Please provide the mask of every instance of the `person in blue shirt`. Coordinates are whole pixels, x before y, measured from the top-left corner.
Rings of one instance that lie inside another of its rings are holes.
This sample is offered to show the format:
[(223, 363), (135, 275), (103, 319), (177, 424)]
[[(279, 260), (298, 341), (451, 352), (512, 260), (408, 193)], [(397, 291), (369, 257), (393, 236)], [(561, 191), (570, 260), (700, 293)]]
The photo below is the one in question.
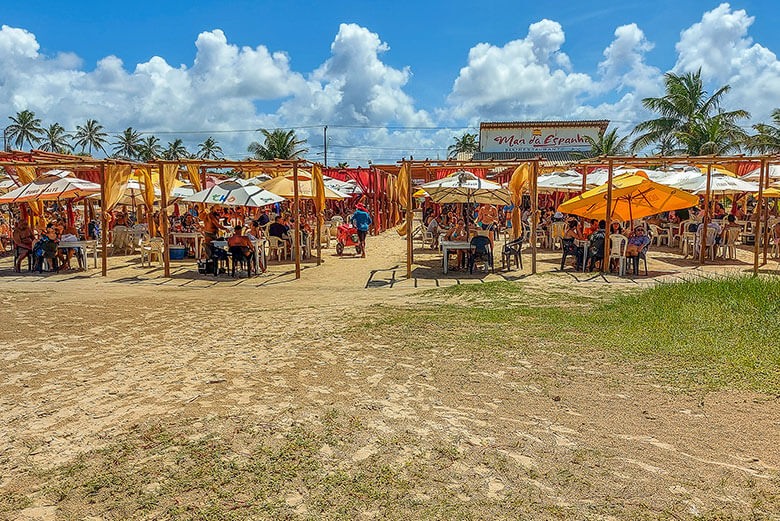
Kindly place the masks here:
[(365, 258), (365, 248), (366, 238), (369, 228), (372, 223), (372, 218), (361, 202), (356, 205), (356, 210), (350, 218), (350, 222), (356, 227), (361, 248), (361, 257)]

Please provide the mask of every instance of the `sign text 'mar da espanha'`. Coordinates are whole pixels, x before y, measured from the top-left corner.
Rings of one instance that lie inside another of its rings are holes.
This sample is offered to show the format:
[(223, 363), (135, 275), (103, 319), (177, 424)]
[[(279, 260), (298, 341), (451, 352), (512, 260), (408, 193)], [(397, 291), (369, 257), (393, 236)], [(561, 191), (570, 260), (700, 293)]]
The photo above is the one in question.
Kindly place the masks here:
[(505, 123), (481, 123), (480, 128), (480, 152), (538, 152), (563, 151), (587, 151), (591, 149), (591, 145), (587, 138), (598, 139), (599, 135), (603, 133), (608, 125), (608, 121), (592, 121), (582, 122), (573, 121), (569, 122), (527, 122)]

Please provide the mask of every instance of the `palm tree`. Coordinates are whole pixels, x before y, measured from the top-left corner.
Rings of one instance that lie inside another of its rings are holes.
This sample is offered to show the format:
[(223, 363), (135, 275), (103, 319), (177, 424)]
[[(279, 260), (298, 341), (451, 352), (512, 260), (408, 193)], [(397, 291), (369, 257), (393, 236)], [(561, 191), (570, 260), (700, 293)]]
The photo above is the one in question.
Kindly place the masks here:
[(735, 124), (727, 118), (723, 118), (721, 113), (710, 118), (693, 125), (691, 129), (677, 134), (677, 138), (687, 153), (694, 155), (719, 155), (737, 151), (748, 144), (749, 138), (742, 128)]
[(454, 136), (455, 143), (448, 147), (448, 158), (451, 159), (457, 158), (459, 153), (473, 153), (479, 151), (479, 144), (477, 140), (477, 134), (464, 133), (460, 138)]
[(163, 152), (161, 145), (159, 143), (159, 139), (152, 135), (150, 135), (138, 142), (137, 157), (144, 161), (150, 161), (161, 157)]
[(91, 119), (87, 119), (85, 126), (77, 126), (75, 137), (75, 145), (80, 146), (83, 153), (88, 147), (88, 152), (91, 157), (93, 149), (105, 151), (104, 144), (107, 143), (107, 135), (103, 130), (103, 126), (99, 124), (97, 120)]
[(68, 141), (71, 137), (59, 123), (54, 123), (44, 130), (44, 135), (40, 144), (40, 149), (46, 151), (64, 153), (71, 151), (72, 147)]
[(766, 153), (773, 154), (780, 153), (780, 109), (775, 109), (771, 114), (773, 124), (757, 124), (752, 126), (758, 133), (749, 138), (749, 148), (759, 153)]
[(128, 159), (134, 159), (138, 157), (141, 140), (140, 133), (129, 126), (123, 133), (119, 135), (117, 139), (113, 144), (113, 151), (119, 156)]
[(13, 141), (16, 148), (21, 149), (24, 145), (26, 141), (32, 149), (32, 145), (41, 141), (41, 135), (45, 132), (41, 126), (41, 120), (35, 117), (35, 113), (29, 110), (24, 110), (9, 118), (13, 123), (6, 128), (7, 138)]
[(617, 133), (617, 129), (612, 129), (611, 131), (599, 134), (598, 138), (595, 139), (589, 136), (583, 136), (591, 147), (590, 151), (586, 153), (573, 152), (572, 155), (582, 158), (588, 157), (609, 156), (617, 156), (625, 153), (628, 140), (628, 137), (618, 138)]
[(204, 142), (199, 145), (198, 157), (205, 159), (216, 159), (218, 156), (224, 154), (221, 148), (218, 144), (212, 137), (208, 137)]
[(345, 169), (349, 168), (349, 164), (346, 162), (339, 162), (336, 168), (339, 169)]
[(250, 143), (247, 149), (257, 159), (267, 160), (280, 159), (295, 159), (300, 157), (308, 151), (308, 149), (298, 147), (306, 142), (306, 140), (298, 140), (294, 130), (285, 131), (281, 129), (277, 129), (270, 131), (263, 129), (258, 129), (264, 135), (264, 143), (254, 142)]
[[(638, 134), (632, 144), (632, 150), (639, 150), (655, 143), (663, 143), (665, 149), (676, 148), (672, 143), (681, 146), (683, 152), (693, 155), (701, 153), (696, 147), (700, 140), (690, 137), (708, 132), (701, 127), (715, 128), (708, 121), (717, 116), (719, 123), (715, 125), (728, 130), (727, 134), (735, 139), (740, 138), (731, 132), (739, 120), (749, 117), (749, 113), (743, 110), (725, 112), (720, 109), (720, 103), (724, 95), (730, 91), (730, 85), (723, 85), (710, 96), (704, 87), (701, 77), (701, 69), (696, 72), (679, 75), (670, 72), (664, 76), (665, 94), (661, 97), (644, 98), (642, 102), (644, 107), (658, 114), (659, 117), (638, 124), (632, 133)], [(725, 148), (732, 149), (740, 145), (735, 142)]]
[(162, 153), (162, 157), (167, 160), (177, 160), (190, 157), (190, 155), (183, 143), (182, 139), (176, 139), (172, 142), (168, 142), (168, 147)]

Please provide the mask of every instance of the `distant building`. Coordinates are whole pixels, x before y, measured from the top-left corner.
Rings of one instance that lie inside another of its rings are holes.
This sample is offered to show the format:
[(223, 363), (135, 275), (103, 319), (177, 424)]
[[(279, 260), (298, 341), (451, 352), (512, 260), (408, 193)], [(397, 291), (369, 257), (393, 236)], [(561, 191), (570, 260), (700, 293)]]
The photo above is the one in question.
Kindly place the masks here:
[(592, 149), (585, 136), (596, 139), (605, 132), (609, 124), (609, 120), (596, 120), (594, 121), (541, 121), (519, 122), (484, 122), (480, 124), (479, 151), (473, 154), (472, 160), (485, 160), (530, 159), (542, 156), (548, 165), (557, 164), (565, 164), (581, 158), (580, 154), (587, 154)]

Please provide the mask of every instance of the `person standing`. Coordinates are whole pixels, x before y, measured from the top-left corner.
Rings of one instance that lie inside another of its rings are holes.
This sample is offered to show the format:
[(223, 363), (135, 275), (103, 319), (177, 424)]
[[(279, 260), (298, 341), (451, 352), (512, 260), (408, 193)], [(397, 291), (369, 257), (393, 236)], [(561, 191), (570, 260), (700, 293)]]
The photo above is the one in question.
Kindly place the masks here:
[(366, 254), (366, 239), (369, 228), (372, 223), (372, 218), (361, 202), (356, 205), (356, 210), (350, 218), (350, 222), (356, 227), (361, 248), (361, 257), (365, 258)]

